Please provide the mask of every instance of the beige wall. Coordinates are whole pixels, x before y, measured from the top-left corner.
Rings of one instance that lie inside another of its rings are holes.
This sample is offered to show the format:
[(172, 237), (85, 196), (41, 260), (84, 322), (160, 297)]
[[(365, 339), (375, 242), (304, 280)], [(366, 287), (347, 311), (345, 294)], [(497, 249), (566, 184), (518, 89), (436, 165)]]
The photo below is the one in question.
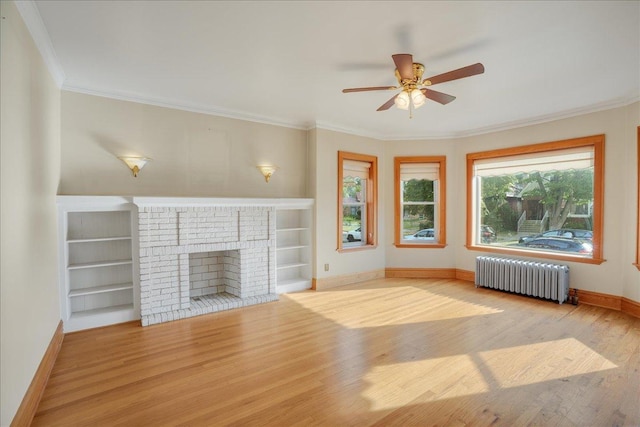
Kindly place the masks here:
[[(307, 197), (307, 131), (225, 118), (64, 91), (62, 95), (62, 163), (59, 194), (218, 197)], [(135, 179), (117, 155), (139, 155), (153, 158)], [(256, 167), (259, 164), (274, 164), (279, 167), (268, 185)]]
[(0, 256), (0, 313), (1, 318), (0, 351), (0, 425), (6, 426), (10, 424), (52, 337), (60, 319), (57, 277), (57, 230), (55, 197), (59, 180), (60, 154), (60, 93), (50, 76), (13, 2), (1, 1), (0, 6), (1, 15), (0, 102), (1, 141), (0, 156), (0, 193), (1, 197), (0, 220), (1, 249)]
[(623, 221), (620, 225), (621, 233), (624, 238), (622, 250), (625, 255), (622, 263), (623, 291), (622, 295), (632, 300), (640, 302), (640, 271), (634, 266), (629, 265), (630, 259), (635, 259), (636, 249), (636, 234), (640, 225), (636, 214), (640, 192), (636, 173), (640, 173), (637, 168), (638, 151), (637, 153), (638, 126), (640, 126), (640, 102), (626, 108), (627, 122), (625, 139), (626, 143), (624, 153), (623, 173), (625, 177), (625, 191), (624, 216)]
[[(384, 217), (384, 208), (389, 199), (386, 196), (383, 184), (390, 177), (385, 174), (384, 148), (382, 141), (320, 129), (315, 129), (311, 144), (316, 175), (311, 180), (316, 182), (314, 197), (316, 206), (316, 239), (315, 278), (322, 279), (334, 276), (366, 272), (385, 268), (385, 249), (386, 233)], [(337, 238), (338, 234), (337, 209), (338, 192), (337, 173), (338, 151), (345, 151), (377, 156), (378, 162), (378, 248), (343, 252), (337, 252)], [(324, 264), (329, 264), (329, 272), (324, 271)]]

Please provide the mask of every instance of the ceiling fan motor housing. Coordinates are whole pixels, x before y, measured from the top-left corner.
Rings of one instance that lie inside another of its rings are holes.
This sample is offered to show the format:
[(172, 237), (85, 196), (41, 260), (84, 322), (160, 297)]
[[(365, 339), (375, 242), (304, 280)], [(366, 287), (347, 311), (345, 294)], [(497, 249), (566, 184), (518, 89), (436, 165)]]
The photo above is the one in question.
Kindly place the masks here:
[(420, 63), (412, 63), (413, 79), (402, 79), (401, 75), (397, 68), (395, 70), (395, 76), (399, 84), (405, 89), (411, 90), (415, 88), (421, 84), (421, 80), (424, 73), (425, 69), (424, 65)]

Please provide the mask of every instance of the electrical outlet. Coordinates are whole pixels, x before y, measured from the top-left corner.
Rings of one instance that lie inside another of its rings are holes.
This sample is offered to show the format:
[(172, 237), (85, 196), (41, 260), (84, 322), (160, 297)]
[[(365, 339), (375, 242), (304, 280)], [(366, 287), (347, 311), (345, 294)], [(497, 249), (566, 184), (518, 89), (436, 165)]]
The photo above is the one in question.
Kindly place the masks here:
[(324, 271), (329, 271), (329, 264), (327, 263), (325, 264), (324, 265)]

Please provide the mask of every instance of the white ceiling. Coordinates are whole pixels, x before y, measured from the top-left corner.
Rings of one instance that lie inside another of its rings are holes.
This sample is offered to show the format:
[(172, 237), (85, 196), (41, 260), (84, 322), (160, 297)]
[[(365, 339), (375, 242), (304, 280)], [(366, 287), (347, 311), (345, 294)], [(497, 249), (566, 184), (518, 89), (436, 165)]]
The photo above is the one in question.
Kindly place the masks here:
[[(477, 134), (627, 104), (640, 99), (640, 1), (457, 2), (339, 1), (330, 2), (264, 1), (43, 1), (18, 5), (38, 45), (63, 89), (305, 129), (315, 126), (383, 139), (424, 139)], [(426, 67), (425, 78), (481, 61), (486, 73), (432, 87), (458, 98), (447, 106), (429, 101), (409, 119), (408, 112), (392, 108), (384, 113), (375, 110), (396, 92), (341, 93), (341, 89), (350, 87), (396, 85), (391, 54), (410, 53)]]

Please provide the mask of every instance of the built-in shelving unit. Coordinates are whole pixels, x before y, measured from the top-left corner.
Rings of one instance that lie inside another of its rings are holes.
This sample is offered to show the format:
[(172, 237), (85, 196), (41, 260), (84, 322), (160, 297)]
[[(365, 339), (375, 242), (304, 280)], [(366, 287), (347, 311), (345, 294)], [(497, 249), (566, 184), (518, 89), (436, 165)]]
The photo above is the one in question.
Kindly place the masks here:
[(312, 213), (313, 199), (298, 199), (276, 207), (276, 272), (277, 292), (282, 293), (299, 291), (311, 288), (312, 267)]
[(61, 244), (60, 253), (61, 265), (60, 272), (61, 310), (65, 332), (73, 331), (139, 319), (138, 261), (135, 250), (137, 215), (134, 205), (124, 198), (107, 196), (58, 196)]

